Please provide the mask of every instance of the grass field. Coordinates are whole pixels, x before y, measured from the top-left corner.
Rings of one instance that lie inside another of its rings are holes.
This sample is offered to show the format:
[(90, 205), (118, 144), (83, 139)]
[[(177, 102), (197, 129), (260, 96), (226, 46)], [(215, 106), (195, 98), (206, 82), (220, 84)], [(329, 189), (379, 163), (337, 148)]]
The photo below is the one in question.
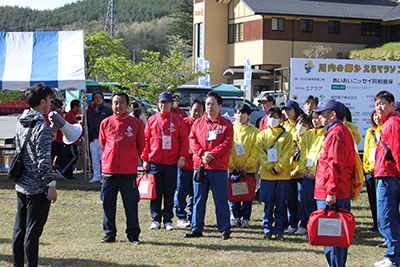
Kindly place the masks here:
[[(208, 202), (204, 238), (186, 239), (182, 237), (190, 228), (171, 231), (147, 229), (151, 223), (148, 199), (139, 202), (139, 219), (142, 232), (140, 236), (141, 245), (134, 245), (127, 241), (125, 233), (125, 216), (120, 196), (118, 200), (117, 223), (118, 231), (117, 242), (110, 244), (99, 243), (104, 235), (102, 228), (102, 204), (100, 198), (100, 184), (84, 184), (82, 174), (77, 174), (78, 181), (64, 181), (57, 178), (58, 200), (51, 208), (48, 220), (40, 241), (39, 266), (327, 266), (322, 247), (312, 246), (307, 242), (301, 240), (302, 236), (286, 235), (284, 242), (263, 240), (263, 230), (261, 226), (264, 205), (253, 205), (251, 229), (234, 228), (230, 240), (222, 241), (216, 227), (215, 212), (211, 194)], [(382, 259), (385, 249), (375, 247), (384, 240), (379, 234), (370, 234), (366, 231), (372, 226), (366, 191), (363, 190), (358, 200), (352, 203), (352, 210), (356, 218), (357, 225), (353, 244), (349, 249), (347, 266), (373, 266), (373, 263)], [(0, 174), (0, 266), (12, 266), (11, 238), (16, 209), (16, 196), (13, 183), (6, 178), (5, 174)]]

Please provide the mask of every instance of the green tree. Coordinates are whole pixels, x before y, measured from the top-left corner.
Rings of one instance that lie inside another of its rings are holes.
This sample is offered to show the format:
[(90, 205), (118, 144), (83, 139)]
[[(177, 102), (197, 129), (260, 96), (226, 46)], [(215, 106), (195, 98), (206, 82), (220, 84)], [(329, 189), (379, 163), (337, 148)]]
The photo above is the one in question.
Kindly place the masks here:
[[(137, 64), (132, 64), (132, 62), (125, 57), (114, 55), (107, 57), (102, 57), (97, 61), (96, 68), (102, 69), (109, 79), (119, 84), (123, 89), (112, 87), (112, 91), (124, 90), (127, 94), (137, 96), (140, 102), (143, 97), (148, 99), (152, 103), (158, 103), (158, 96), (162, 91), (173, 90), (179, 86), (193, 80), (197, 77), (212, 73), (210, 69), (194, 72), (188, 63), (188, 52), (189, 48), (186, 42), (180, 41), (174, 45), (176, 46), (168, 47), (169, 55), (161, 57), (160, 53), (156, 52), (143, 50), (144, 57), (142, 61)], [(148, 87), (144, 88), (140, 86), (143, 83), (148, 84)]]
[(100, 32), (96, 34), (91, 36), (85, 33), (85, 57), (86, 79), (93, 79), (97, 81), (102, 81), (104, 76), (103, 71), (98, 68), (94, 68), (97, 61), (98, 60), (104, 57), (108, 57), (113, 55), (121, 57), (129, 57), (130, 53), (126, 48), (121, 45), (122, 39), (115, 39), (109, 36), (108, 36), (106, 32)]
[(188, 41), (189, 46), (192, 46), (193, 32), (193, 8), (192, 1), (188, 0), (181, 0), (180, 4), (178, 5), (176, 10), (172, 14), (167, 16), (173, 19), (173, 21), (170, 25), (170, 29), (166, 33), (167, 36), (175, 36), (183, 40)]

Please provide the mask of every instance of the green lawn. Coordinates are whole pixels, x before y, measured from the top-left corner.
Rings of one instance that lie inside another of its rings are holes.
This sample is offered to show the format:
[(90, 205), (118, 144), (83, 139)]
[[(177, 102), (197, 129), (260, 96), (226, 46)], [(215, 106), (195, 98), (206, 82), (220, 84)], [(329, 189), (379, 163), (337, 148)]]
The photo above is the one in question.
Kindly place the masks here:
[[(84, 184), (82, 175), (76, 175), (79, 181), (71, 181), (57, 180), (58, 200), (51, 208), (49, 217), (40, 241), (39, 266), (327, 266), (322, 247), (311, 246), (300, 237), (289, 235), (283, 242), (263, 240), (263, 231), (261, 224), (263, 213), (263, 205), (253, 205), (251, 228), (247, 229), (233, 229), (232, 238), (226, 241), (222, 240), (216, 228), (215, 213), (211, 194), (209, 199), (204, 237), (195, 239), (186, 239), (182, 237), (190, 229), (179, 229), (172, 231), (147, 229), (151, 223), (148, 200), (144, 200), (139, 203), (139, 218), (142, 231), (140, 238), (143, 243), (139, 245), (134, 245), (127, 241), (125, 234), (125, 217), (121, 199), (118, 199), (117, 226), (119, 230), (116, 243), (108, 244), (99, 243), (104, 235), (102, 228), (102, 204), (99, 197), (100, 191), (100, 184)], [(373, 263), (382, 259), (385, 249), (380, 249), (375, 246), (384, 240), (379, 234), (370, 234), (365, 231), (372, 226), (372, 219), (369, 211), (366, 191), (363, 190), (358, 201), (352, 203), (352, 210), (355, 214), (357, 225), (353, 244), (349, 249), (347, 266), (373, 266)], [(16, 195), (12, 182), (7, 180), (4, 174), (0, 174), (0, 226), (0, 266), (12, 266), (11, 238), (16, 209)]]

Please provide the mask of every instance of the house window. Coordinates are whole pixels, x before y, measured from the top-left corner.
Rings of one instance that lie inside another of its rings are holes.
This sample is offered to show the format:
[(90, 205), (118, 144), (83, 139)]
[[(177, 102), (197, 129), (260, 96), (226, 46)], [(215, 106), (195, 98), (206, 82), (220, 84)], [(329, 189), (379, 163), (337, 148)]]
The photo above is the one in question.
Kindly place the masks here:
[(361, 34), (365, 36), (380, 36), (381, 34), (381, 25), (378, 23), (363, 23), (362, 21), (361, 26)]
[(300, 32), (307, 32), (312, 33), (313, 31), (313, 20), (305, 19), (300, 19)]
[(328, 33), (333, 34), (340, 34), (341, 32), (341, 22), (339, 21), (328, 21)]
[(271, 29), (273, 31), (284, 31), (285, 29), (285, 19), (283, 18), (272, 18)]
[(239, 23), (237, 24), (230, 24), (228, 27), (228, 43), (231, 43), (243, 41), (243, 23)]
[(203, 23), (200, 23), (196, 24), (196, 47), (197, 57), (203, 57)]

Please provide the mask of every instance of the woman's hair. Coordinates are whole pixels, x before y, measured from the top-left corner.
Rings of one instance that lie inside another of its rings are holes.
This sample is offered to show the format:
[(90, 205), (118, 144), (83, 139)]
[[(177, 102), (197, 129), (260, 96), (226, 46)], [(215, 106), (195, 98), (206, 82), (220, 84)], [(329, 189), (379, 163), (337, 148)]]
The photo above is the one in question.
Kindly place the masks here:
[(310, 126), (312, 125), (311, 118), (312, 117), (304, 113), (297, 117), (296, 122), (296, 124), (300, 122), (307, 124)]
[(371, 112), (370, 120), (372, 127), (373, 128), (379, 126), (375, 123), (374, 116), (376, 113), (376, 109), (373, 109), (372, 114)]
[(242, 113), (247, 113), (245, 114), (251, 115), (252, 111), (250, 107), (246, 104), (241, 104), (237, 105), (234, 109), (234, 113), (237, 113), (238, 111)]

